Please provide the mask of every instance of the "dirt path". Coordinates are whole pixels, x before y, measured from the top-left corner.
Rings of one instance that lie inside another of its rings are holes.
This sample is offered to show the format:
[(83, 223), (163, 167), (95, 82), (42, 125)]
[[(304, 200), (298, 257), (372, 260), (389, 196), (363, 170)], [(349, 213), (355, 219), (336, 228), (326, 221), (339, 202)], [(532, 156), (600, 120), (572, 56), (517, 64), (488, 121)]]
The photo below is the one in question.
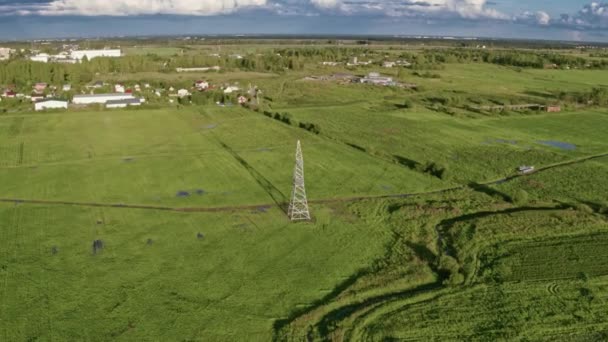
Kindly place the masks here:
[[(254, 204), (230, 206), (214, 207), (178, 207), (113, 203), (78, 202), (72, 201), (49, 200), (33, 199), (7, 198), (0, 198), (0, 202), (11, 203), (55, 205), (93, 207), (136, 209), (165, 211), (182, 212), (224, 212), (250, 210), (255, 210), (261, 208), (268, 208), (278, 206), (283, 209), (289, 203), (276, 203)], [(402, 198), (438, 194), (452, 191), (466, 189), (469, 185), (463, 185), (454, 187), (424, 192), (380, 195), (359, 196), (310, 200), (309, 203), (316, 204), (354, 202), (371, 199), (379, 199)], [(493, 185), (508, 182), (520, 178), (557, 168), (585, 162), (590, 160), (608, 157), (608, 153), (601, 154), (579, 158), (549, 165), (539, 168), (533, 174), (518, 174), (497, 180), (484, 182), (478, 184), (485, 185)]]

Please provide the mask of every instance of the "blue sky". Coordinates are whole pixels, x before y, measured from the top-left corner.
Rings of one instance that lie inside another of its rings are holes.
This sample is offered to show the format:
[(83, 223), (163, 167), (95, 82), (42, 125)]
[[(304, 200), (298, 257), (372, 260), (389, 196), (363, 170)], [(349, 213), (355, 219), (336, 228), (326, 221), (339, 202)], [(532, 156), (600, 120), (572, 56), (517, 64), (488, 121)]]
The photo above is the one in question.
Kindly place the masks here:
[(608, 1), (580, 0), (21, 0), (0, 0), (0, 40), (66, 37), (174, 34), (372, 34), (398, 35), (436, 35), (595, 41), (608, 42)]

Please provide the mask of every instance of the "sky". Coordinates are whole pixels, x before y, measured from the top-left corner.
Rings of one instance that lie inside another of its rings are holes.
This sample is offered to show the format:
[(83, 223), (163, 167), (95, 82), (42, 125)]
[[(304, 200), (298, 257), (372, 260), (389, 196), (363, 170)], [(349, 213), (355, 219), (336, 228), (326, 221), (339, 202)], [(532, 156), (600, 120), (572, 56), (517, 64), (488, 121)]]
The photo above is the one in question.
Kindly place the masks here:
[(583, 0), (20, 0), (0, 0), (0, 40), (116, 36), (155, 35), (273, 34), (403, 35), (485, 37), (608, 42), (608, 0), (597, 1)]

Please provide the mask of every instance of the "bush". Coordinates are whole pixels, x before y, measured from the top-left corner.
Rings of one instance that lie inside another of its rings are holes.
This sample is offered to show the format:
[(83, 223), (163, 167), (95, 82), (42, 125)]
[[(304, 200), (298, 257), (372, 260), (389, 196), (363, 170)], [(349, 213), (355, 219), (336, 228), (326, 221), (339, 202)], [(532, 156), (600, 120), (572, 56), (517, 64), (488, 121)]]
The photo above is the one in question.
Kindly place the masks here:
[(512, 202), (517, 205), (520, 206), (527, 204), (529, 200), (529, 195), (525, 190), (521, 189), (519, 189), (514, 195), (512, 199)]

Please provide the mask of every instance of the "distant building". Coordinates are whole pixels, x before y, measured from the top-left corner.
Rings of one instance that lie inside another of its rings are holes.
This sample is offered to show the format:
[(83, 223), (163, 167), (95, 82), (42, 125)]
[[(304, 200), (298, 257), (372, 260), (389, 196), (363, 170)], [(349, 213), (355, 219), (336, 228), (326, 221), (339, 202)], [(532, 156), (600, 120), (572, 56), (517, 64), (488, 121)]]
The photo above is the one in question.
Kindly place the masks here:
[(71, 91), (71, 88), (72, 90), (71, 84), (64, 84), (62, 88), (63, 91)]
[(142, 102), (140, 99), (134, 98), (130, 98), (132, 99), (111, 100), (107, 101), (106, 104), (106, 108), (124, 108), (128, 106), (140, 106)]
[(197, 90), (202, 91), (206, 90), (209, 88), (209, 84), (207, 81), (199, 80), (197, 81), (196, 81), (194, 85)]
[(30, 98), (32, 102), (36, 102), (41, 101), (45, 99), (45, 96), (42, 94), (32, 94), (30, 97)]
[(15, 98), (17, 94), (14, 91), (10, 90), (6, 90), (3, 94), (2, 96), (8, 98)]
[(8, 48), (6, 48), (0, 47), (0, 61), (7, 60), (9, 59), (11, 54), (13, 51), (12, 49)]
[(326, 61), (322, 62), (322, 65), (327, 66), (336, 66), (340, 64), (339, 62), (329, 61)]
[(92, 85), (88, 85), (87, 88), (92, 88), (97, 89), (101, 88), (105, 85), (103, 81), (95, 81)]
[(242, 105), (247, 103), (248, 101), (248, 99), (244, 96), (239, 96), (238, 99), (238, 103)]
[(89, 60), (100, 57), (121, 57), (122, 53), (120, 49), (107, 49), (103, 50), (76, 50), (71, 52), (70, 57), (75, 60), (82, 61), (85, 57)]
[(370, 72), (368, 75), (360, 80), (361, 83), (380, 85), (388, 86), (389, 85), (394, 85), (395, 83), (392, 77), (382, 76), (378, 73), (374, 72)]
[(31, 61), (37, 62), (48, 63), (50, 59), (50, 55), (45, 53), (42, 53), (32, 56), (29, 57)]
[(234, 86), (229, 86), (225, 88), (224, 91), (225, 94), (229, 94), (233, 92), (241, 90), (238, 88), (240, 87)]
[(546, 111), (551, 113), (560, 112), (561, 112), (561, 106), (557, 105), (551, 105), (546, 107)]
[(386, 68), (391, 68), (395, 66), (396, 64), (396, 62), (388, 61), (384, 61), (383, 63), (383, 67)]
[(124, 85), (120, 84), (116, 84), (114, 87), (115, 92), (118, 93), (125, 93), (125, 89)]
[(47, 99), (49, 100), (43, 100), (35, 103), (34, 106), (36, 111), (40, 111), (48, 109), (67, 109), (68, 107), (68, 102), (66, 101), (51, 99)]
[(34, 86), (34, 90), (37, 92), (41, 92), (45, 90), (48, 86), (48, 84), (46, 83), (40, 82), (42, 83), (36, 83)]
[(130, 94), (116, 93), (112, 93), (108, 94), (95, 94), (79, 95), (75, 95), (71, 103), (84, 105), (91, 104), (104, 104), (109, 101), (116, 100), (120, 100), (131, 99), (135, 98)]
[(218, 66), (213, 66), (211, 67), (204, 67), (184, 68), (176, 68), (176, 71), (179, 72), (195, 72), (208, 71), (212, 70), (215, 71), (219, 71), (221, 68)]
[(186, 89), (180, 89), (179, 91), (178, 89), (177, 96), (181, 98), (183, 97), (186, 97), (190, 95), (191, 95), (189, 91)]

